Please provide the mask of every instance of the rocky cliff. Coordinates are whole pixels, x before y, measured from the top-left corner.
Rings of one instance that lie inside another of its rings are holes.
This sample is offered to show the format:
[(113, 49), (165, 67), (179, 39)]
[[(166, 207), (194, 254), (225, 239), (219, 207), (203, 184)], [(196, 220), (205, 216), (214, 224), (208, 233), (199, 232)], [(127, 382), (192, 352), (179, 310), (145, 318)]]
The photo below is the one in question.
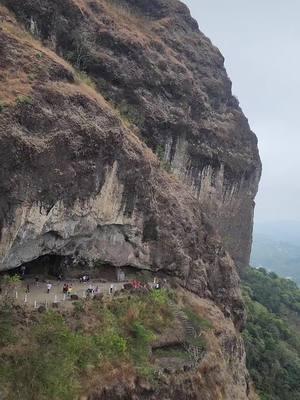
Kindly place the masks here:
[[(96, 261), (110, 265), (162, 271), (177, 278), (181, 285), (200, 296), (213, 301), (240, 329), (244, 322), (244, 312), (234, 260), (241, 267), (249, 261), (254, 200), (261, 171), (256, 138), (231, 92), (231, 83), (226, 74), (222, 55), (199, 30), (186, 7), (176, 0), (118, 0), (50, 0), (1, 0), (0, 25), (0, 270), (11, 269), (49, 254), (72, 258), (74, 263), (93, 266)], [(237, 381), (240, 396), (219, 398), (247, 399), (249, 394), (245, 377)]]

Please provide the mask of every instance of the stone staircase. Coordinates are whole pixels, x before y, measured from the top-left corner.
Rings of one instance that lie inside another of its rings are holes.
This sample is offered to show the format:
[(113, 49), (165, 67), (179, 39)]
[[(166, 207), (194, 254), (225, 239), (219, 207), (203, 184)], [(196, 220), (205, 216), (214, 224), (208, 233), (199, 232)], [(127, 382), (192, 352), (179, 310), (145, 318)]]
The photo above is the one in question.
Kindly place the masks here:
[(195, 328), (192, 323), (184, 312), (177, 307), (174, 303), (170, 303), (170, 307), (173, 313), (174, 317), (180, 321), (184, 329), (185, 333), (185, 341), (184, 346), (190, 355), (191, 361), (195, 364), (199, 363), (200, 359), (202, 358), (203, 352), (203, 346), (199, 338), (200, 334)]

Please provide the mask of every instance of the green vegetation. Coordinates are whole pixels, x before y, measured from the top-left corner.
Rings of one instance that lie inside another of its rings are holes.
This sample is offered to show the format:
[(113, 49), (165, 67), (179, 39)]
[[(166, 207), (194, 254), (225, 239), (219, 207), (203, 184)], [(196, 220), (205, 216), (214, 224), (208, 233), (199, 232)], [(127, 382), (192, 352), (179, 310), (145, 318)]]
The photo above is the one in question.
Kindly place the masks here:
[(185, 307), (184, 310), (183, 310), (188, 319), (196, 332), (199, 332), (206, 329), (212, 329), (212, 325), (210, 321), (207, 320), (202, 318), (193, 310), (189, 307)]
[(1, 288), (3, 285), (3, 297), (4, 303), (3, 307), (6, 304), (11, 304), (12, 302), (12, 296), (14, 299), (14, 294), (15, 292), (21, 284), (21, 280), (19, 275), (11, 275), (13, 276), (7, 275), (3, 275), (0, 280), (0, 284)]
[(75, 75), (77, 82), (82, 82), (86, 84), (88, 86), (94, 89), (96, 87), (94, 82), (89, 76), (87, 73), (79, 70), (76, 70), (76, 75)]
[(40, 52), (38, 52), (35, 54), (37, 59), (40, 60), (44, 57), (44, 54)]
[[(196, 367), (205, 349), (205, 343), (199, 335), (200, 331), (209, 327), (208, 323), (200, 317), (183, 299), (186, 308), (181, 308), (180, 303), (175, 291), (162, 289), (149, 292), (137, 292), (131, 295), (126, 294), (104, 300), (76, 301), (71, 312), (49, 311), (43, 313), (23, 309), (13, 305), (12, 301), (4, 301), (0, 308), (0, 397), (9, 400), (71, 400), (90, 393), (91, 382), (97, 382), (97, 391), (110, 384), (112, 375), (117, 379), (116, 370), (128, 381), (139, 377), (156, 385), (158, 377), (162, 372), (160, 365), (156, 362), (157, 358), (176, 358), (181, 362), (191, 363)], [(177, 327), (176, 315), (183, 316), (195, 330), (195, 335), (185, 337), (187, 342), (171, 348), (156, 349), (152, 357), (152, 342), (168, 329)], [(18, 285), (18, 281), (16, 277), (4, 277), (6, 284)]]
[(127, 121), (129, 125), (138, 125), (136, 126), (141, 127), (143, 126), (145, 121), (144, 116), (139, 108), (129, 103), (125, 100), (122, 100), (122, 102), (116, 106), (117, 109), (120, 114), (121, 117)]
[[(117, 369), (122, 369), (151, 380), (155, 378), (155, 370), (151, 362), (151, 341), (166, 327), (171, 325), (174, 318), (169, 303), (169, 291), (162, 290), (143, 294), (139, 294), (113, 299), (105, 303), (96, 300), (76, 303), (72, 314), (66, 315), (53, 310), (42, 314), (35, 312), (29, 320), (25, 318), (23, 311), (6, 303), (0, 308), (0, 397), (16, 400), (64, 400), (73, 399), (81, 394), (81, 388), (88, 390), (87, 380), (100, 375), (105, 384), (105, 377)], [(19, 323), (26, 319), (28, 324)]]
[(300, 317), (300, 291), (296, 283), (290, 280), (278, 277), (275, 273), (271, 272), (269, 273), (262, 268), (257, 269), (248, 269), (245, 274), (244, 279), (246, 289), (248, 285), (251, 290), (253, 299), (263, 305), (269, 310), (279, 316), (283, 316), (290, 311), (296, 312)]
[(13, 307), (5, 303), (6, 304), (1, 304), (0, 309), (0, 349), (2, 345), (3, 346), (13, 343), (15, 341), (15, 337), (13, 329)]
[(268, 273), (263, 269), (256, 270), (248, 268), (243, 277), (243, 290), (248, 316), (247, 326), (243, 334), (247, 353), (247, 366), (262, 400), (300, 400), (300, 336), (299, 332), (300, 320), (300, 291), (294, 282), (279, 277), (273, 273)]
[(164, 157), (165, 151), (163, 146), (162, 145), (158, 145), (156, 148), (156, 154), (160, 161), (160, 167), (166, 171), (166, 172), (170, 173), (171, 171), (171, 166), (169, 162), (164, 159)]
[(33, 103), (33, 101), (32, 97), (28, 96), (18, 96), (16, 100), (17, 104), (20, 105), (32, 105)]
[(0, 100), (0, 113), (4, 112), (7, 107), (9, 107), (9, 104), (5, 102)]

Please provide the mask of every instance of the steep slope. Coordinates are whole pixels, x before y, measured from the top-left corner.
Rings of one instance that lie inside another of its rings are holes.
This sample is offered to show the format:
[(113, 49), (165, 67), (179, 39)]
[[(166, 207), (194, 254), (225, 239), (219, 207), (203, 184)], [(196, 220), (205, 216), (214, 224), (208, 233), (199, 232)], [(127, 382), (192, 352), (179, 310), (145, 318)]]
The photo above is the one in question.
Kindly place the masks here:
[[(44, 313), (0, 303), (0, 397), (6, 400), (157, 400), (231, 400), (256, 399), (252, 392), (245, 364), (242, 338), (238, 337), (231, 320), (225, 317), (212, 302), (202, 299), (181, 289), (169, 291), (165, 290), (143, 293), (132, 293), (96, 301), (77, 302), (73, 310), (51, 311)], [(178, 315), (182, 316), (194, 332), (201, 333), (198, 338), (193, 336), (193, 343), (186, 335), (182, 320)]]
[[(223, 334), (219, 333), (218, 345), (206, 370), (208, 375), (205, 380), (190, 387), (191, 381), (182, 383), (181, 391), (188, 386), (196, 400), (205, 392), (207, 397), (216, 399), (215, 389), (223, 369), (222, 379), (235, 385), (233, 396), (228, 387), (217, 394), (219, 399), (248, 399), (252, 396), (245, 367), (245, 353), (238, 331), (244, 326), (245, 316), (235, 264), (226, 248), (241, 266), (248, 260), (251, 240), (253, 203), (260, 173), (260, 165), (255, 138), (231, 93), (231, 86), (224, 69), (222, 56), (199, 31), (185, 6), (176, 1), (128, 2), (73, 0), (58, 1), (0, 0), (0, 23), (0, 270), (12, 269), (46, 255), (56, 255), (75, 265), (88, 265), (92, 268), (95, 263), (165, 272), (177, 279), (177, 283), (209, 301), (211, 318), (223, 319)], [(222, 359), (222, 367), (211, 367), (215, 358)], [(176, 390), (170, 398), (179, 398)]]
[(66, 0), (62, 2), (49, 0), (36, 1), (1, 0), (12, 10), (31, 32), (41, 38), (47, 45), (93, 77), (102, 94), (136, 127), (138, 133), (152, 150), (163, 158), (167, 167), (185, 183), (191, 187), (192, 191), (209, 216), (212, 223), (222, 236), (227, 248), (240, 268), (249, 264), (250, 255), (254, 199), (257, 189), (261, 167), (257, 149), (257, 140), (231, 92), (231, 83), (227, 76), (222, 55), (198, 29), (197, 23), (192, 19), (186, 6), (176, 0), (137, 1), (125, 0), (98, 0), (94, 1)]
[(1, 224), (2, 228), (0, 252), (2, 260), (2, 269), (13, 268), (47, 254), (54, 254), (74, 257), (74, 263), (89, 263), (100, 262), (118, 266), (129, 266), (146, 269), (162, 270), (180, 278), (182, 283), (201, 296), (210, 297), (218, 301), (222, 307), (231, 309), (240, 323), (244, 319), (239, 295), (238, 279), (233, 262), (216, 238), (196, 200), (177, 179), (161, 169), (157, 158), (137, 136), (124, 125), (117, 112), (93, 89), (78, 81), (72, 68), (21, 30), (2, 8), (1, 44), (2, 86), (1, 138)]

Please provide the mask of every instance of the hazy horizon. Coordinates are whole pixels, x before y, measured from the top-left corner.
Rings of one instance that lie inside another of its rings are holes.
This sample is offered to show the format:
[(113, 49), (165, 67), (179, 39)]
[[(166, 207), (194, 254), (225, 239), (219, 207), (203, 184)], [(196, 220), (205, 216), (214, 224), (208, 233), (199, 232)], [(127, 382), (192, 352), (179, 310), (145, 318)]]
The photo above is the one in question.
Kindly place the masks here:
[(297, 108), (299, 96), (297, 92), (300, 85), (300, 76), (298, 72), (300, 55), (297, 51), (300, 35), (300, 26), (298, 22), (300, 11), (300, 4), (295, 0), (291, 0), (289, 4), (267, 0), (263, 3), (257, 0), (251, 2), (232, 0), (225, 2), (218, 0), (185, 0), (193, 16), (198, 22), (201, 31), (208, 36), (224, 55), (226, 69), (233, 83), (233, 93), (237, 96), (253, 130), (258, 138), (263, 167), (263, 174), (257, 199), (255, 218), (256, 222), (263, 221), (296, 220), (300, 222), (300, 209), (297, 204), (300, 193), (300, 181), (296, 173), (300, 170), (300, 158), (298, 154), (299, 141), (297, 132), (298, 128)]

